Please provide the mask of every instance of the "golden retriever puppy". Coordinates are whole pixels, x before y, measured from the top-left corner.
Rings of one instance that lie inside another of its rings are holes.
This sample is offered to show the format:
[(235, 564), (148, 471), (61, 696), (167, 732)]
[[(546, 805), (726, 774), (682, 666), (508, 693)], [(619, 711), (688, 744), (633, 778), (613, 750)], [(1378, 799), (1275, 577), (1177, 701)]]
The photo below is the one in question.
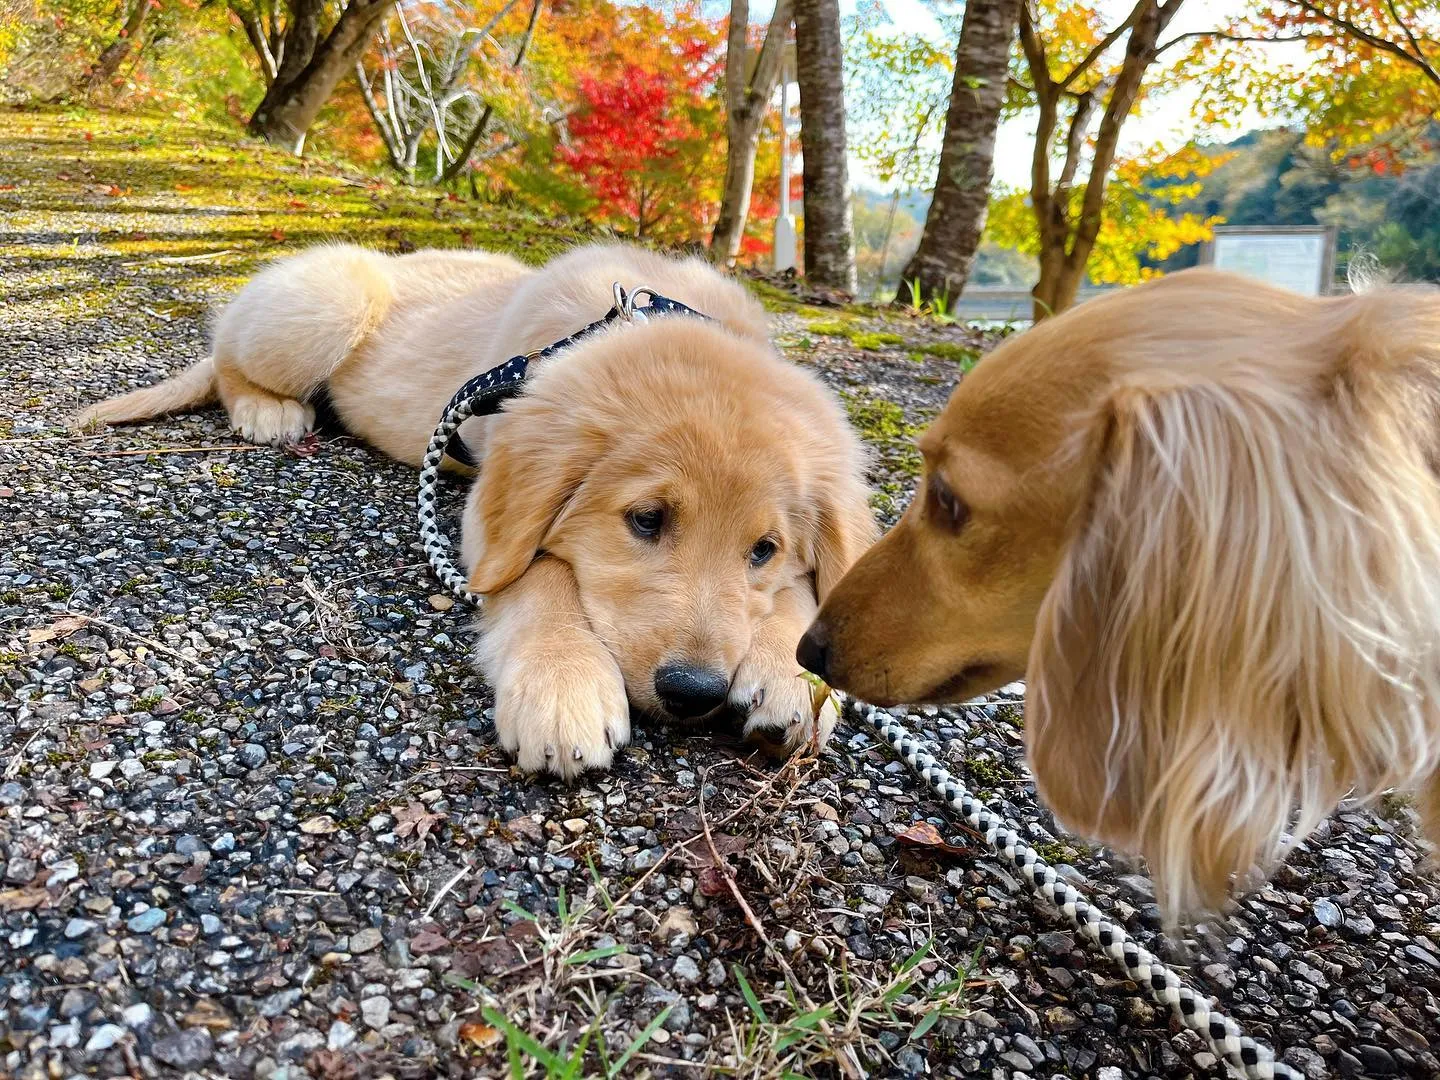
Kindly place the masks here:
[(699, 261), (679, 261), (620, 245), (577, 249), (537, 272), (498, 254), (430, 251), (392, 258), (355, 247), (321, 247), (278, 262), (250, 282), (219, 316), (211, 357), (167, 382), (91, 407), (77, 423), (133, 421), (219, 399), (245, 439), (276, 444), (301, 438), (314, 424), (314, 401), (322, 392), (347, 430), (401, 461), (417, 466), (449, 397), (472, 376), (565, 338), (601, 317), (612, 304), (612, 282), (652, 287), (712, 318), (673, 314), (611, 324), (534, 367), (524, 392), (498, 415), (469, 420), (458, 433), (481, 464), (463, 513), (462, 550), (472, 589), (485, 596), (479, 662), (495, 691), (498, 737), (524, 768), (571, 776), (589, 767), (607, 767), (630, 736), (630, 711), (686, 719), (706, 717), (728, 706), (746, 715), (746, 733), (785, 751), (829, 735), (835, 715), (828, 703), (817, 717), (793, 652), (823, 596), (874, 537), (861, 447), (837, 402), (816, 378), (783, 361), (767, 343), (765, 313), (741, 286)]
[(1419, 792), (1431, 840), (1440, 838), (1440, 291), (1397, 288), (1317, 300), (1216, 271), (1193, 270), (1087, 303), (1005, 342), (963, 379), (940, 417), (922, 437), (924, 483), (900, 522), (831, 592), (797, 653), (802, 664), (834, 685), (876, 703), (964, 701), (1023, 676), (1027, 754), (1042, 796), (1068, 827), (1146, 858), (1171, 922), (1222, 902), (1234, 875), (1270, 866), (1348, 795), (1371, 797), (1393, 787)]

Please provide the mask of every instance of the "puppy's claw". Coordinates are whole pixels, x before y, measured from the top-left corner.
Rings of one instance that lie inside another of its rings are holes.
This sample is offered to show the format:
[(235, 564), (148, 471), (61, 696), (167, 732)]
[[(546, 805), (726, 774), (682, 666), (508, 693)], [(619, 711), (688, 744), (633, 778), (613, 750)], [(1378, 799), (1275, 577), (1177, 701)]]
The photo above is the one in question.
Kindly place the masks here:
[(760, 687), (753, 693), (751, 701), (751, 709), (757, 709), (762, 707), (765, 700), (766, 693), (764, 687)]
[[(579, 761), (583, 759), (584, 755), (580, 747), (577, 746), (572, 749), (572, 760)], [(607, 733), (607, 745), (609, 744), (608, 731)]]

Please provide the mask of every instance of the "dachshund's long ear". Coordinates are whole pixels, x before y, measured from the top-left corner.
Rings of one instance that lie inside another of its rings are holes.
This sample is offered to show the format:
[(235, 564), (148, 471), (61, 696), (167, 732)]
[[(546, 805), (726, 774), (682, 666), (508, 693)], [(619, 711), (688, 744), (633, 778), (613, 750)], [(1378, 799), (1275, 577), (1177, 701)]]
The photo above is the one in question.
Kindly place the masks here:
[(1440, 748), (1440, 497), (1413, 419), (1414, 395), (1395, 374), (1361, 369), (1304, 389), (1262, 376), (1196, 385), (1120, 388), (1093, 419), (1084, 456), (1093, 462), (1093, 481), (1039, 615), (1027, 678), (1026, 738), (1042, 797), (1071, 828), (1146, 856), (1167, 920), (1220, 904), (1233, 876), (1281, 858), (1286, 833), (1300, 840), (1352, 789), (1362, 796), (1413, 783), (1436, 768)]
[(603, 439), (574, 416), (545, 398), (528, 395), (515, 400), (496, 418), (488, 435), (480, 473), (466, 506), (466, 549), (472, 561), (468, 586), (475, 592), (484, 596), (496, 593), (520, 577), (543, 548), (549, 534), (603, 452)]

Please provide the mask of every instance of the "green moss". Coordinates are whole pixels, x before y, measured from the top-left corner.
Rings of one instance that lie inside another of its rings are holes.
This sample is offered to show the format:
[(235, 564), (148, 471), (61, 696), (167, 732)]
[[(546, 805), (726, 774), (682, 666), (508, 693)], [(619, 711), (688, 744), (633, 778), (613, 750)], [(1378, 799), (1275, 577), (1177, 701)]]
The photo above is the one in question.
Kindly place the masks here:
[(960, 365), (962, 372), (968, 372), (981, 358), (981, 352), (973, 347), (953, 342), (937, 342), (917, 346), (910, 354), (910, 359), (923, 363), (929, 357), (951, 360)]
[(812, 322), (806, 325), (810, 332), (824, 336), (831, 336), (849, 338), (854, 331), (852, 327), (846, 322), (838, 319)]
[(247, 590), (239, 587), (227, 586), (214, 590), (211, 594), (211, 598), (216, 602), (224, 604), (234, 603), (243, 599), (247, 594)]
[(849, 341), (858, 348), (870, 351), (877, 351), (886, 346), (903, 344), (905, 339), (900, 335), (888, 332), (855, 332), (850, 335)]
[(52, 599), (59, 600), (67, 600), (73, 593), (73, 587), (67, 583), (55, 582), (45, 585), (45, 591)]

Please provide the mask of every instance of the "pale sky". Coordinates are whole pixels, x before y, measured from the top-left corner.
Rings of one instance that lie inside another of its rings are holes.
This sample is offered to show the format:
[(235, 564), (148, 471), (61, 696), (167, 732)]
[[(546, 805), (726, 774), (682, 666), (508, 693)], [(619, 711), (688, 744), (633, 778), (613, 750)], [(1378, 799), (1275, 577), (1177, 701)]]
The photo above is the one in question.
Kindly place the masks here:
[[(1128, 120), (1122, 132), (1121, 153), (1157, 143), (1179, 147), (1195, 134), (1195, 124), (1190, 115), (1195, 95), (1181, 90), (1145, 102), (1141, 111)], [(997, 182), (1013, 187), (1027, 186), (1033, 142), (1033, 119), (1022, 116), (1003, 124), (997, 138), (995, 165)], [(1223, 26), (1226, 21), (1253, 4), (1253, 0), (1186, 0), (1164, 35), (1166, 40), (1179, 34)], [(942, 29), (924, 0), (882, 0), (897, 33), (927, 35), (951, 49), (955, 43)], [(1276, 64), (1293, 62), (1304, 53), (1301, 45), (1270, 45), (1260, 55), (1270, 56)], [(1102, 10), (1113, 12), (1113, 23), (1121, 21), (1133, 5), (1125, 0), (1097, 0)], [(1268, 122), (1253, 111), (1233, 119), (1233, 135)], [(851, 160), (853, 186), (881, 187), (858, 161)], [(758, 0), (750, 14), (752, 22), (766, 22), (774, 4)], [(854, 15), (858, 0), (839, 0), (842, 17)]]

